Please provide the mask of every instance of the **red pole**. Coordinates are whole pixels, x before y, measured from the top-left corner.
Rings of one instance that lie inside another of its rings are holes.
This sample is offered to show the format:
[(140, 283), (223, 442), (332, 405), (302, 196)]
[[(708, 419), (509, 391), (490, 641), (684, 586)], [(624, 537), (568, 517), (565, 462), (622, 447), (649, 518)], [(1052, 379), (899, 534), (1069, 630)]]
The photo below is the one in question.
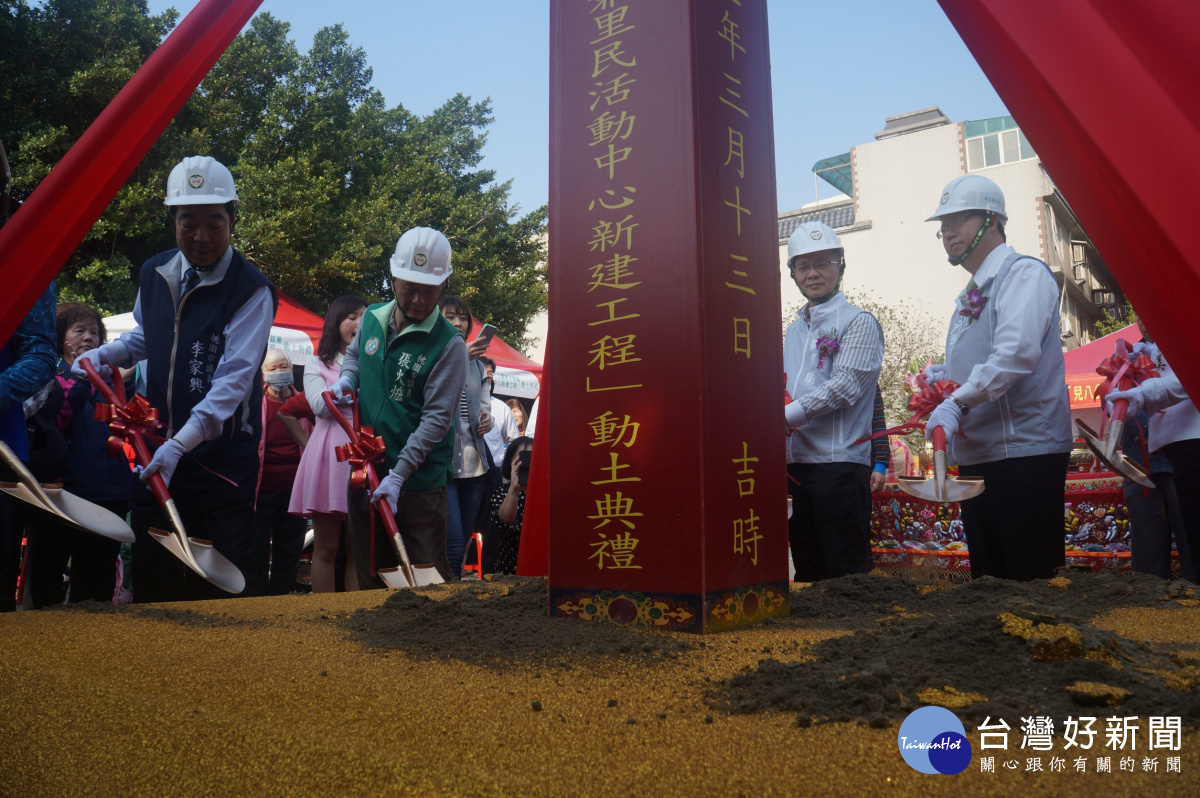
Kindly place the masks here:
[(37, 188), (20, 210), (0, 232), (0, 270), (6, 289), (0, 296), (0, 343), (7, 340), (118, 191), (123, 183), (257, 8), (262, 0), (202, 0), (151, 56)]

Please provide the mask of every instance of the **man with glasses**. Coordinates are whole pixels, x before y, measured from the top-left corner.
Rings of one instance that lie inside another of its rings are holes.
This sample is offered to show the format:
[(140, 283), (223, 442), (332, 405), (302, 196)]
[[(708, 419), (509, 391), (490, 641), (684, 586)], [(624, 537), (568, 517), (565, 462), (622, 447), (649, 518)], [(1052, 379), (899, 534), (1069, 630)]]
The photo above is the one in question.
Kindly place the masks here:
[(870, 532), (872, 455), (870, 442), (856, 443), (871, 434), (875, 392), (884, 353), (882, 328), (872, 315), (849, 303), (839, 287), (846, 263), (835, 231), (820, 222), (805, 222), (798, 227), (788, 241), (788, 271), (807, 301), (785, 333), (784, 352), (786, 386), (792, 401), (786, 406), (788, 490), (794, 504), (788, 532), (796, 581), (808, 582), (871, 570)]
[(945, 427), (950, 462), (958, 462), (960, 475), (983, 477), (987, 489), (979, 496), (962, 503), (962, 514), (973, 578), (986, 575), (1017, 580), (1048, 578), (1065, 563), (1062, 498), (1072, 439), (1059, 321), (1059, 288), (1047, 264), (1020, 254), (1007, 244), (1004, 227), (1007, 220), (1003, 194), (994, 182), (979, 175), (965, 175), (948, 183), (935, 213), (926, 220), (939, 222), (938, 236), (952, 265), (963, 267), (972, 278), (958, 298), (946, 340), (946, 364), (928, 367), (930, 379), (949, 379), (961, 386), (935, 409), (928, 419), (927, 438), (935, 426)]

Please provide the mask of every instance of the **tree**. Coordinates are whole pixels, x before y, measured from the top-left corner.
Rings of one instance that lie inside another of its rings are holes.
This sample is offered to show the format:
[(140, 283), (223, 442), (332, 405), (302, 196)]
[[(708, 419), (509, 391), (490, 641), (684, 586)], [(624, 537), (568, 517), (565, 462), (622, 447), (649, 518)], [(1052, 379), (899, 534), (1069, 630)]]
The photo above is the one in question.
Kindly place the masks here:
[(1121, 330), (1137, 321), (1137, 315), (1130, 302), (1126, 300), (1124, 316), (1119, 316), (1106, 309), (1103, 313), (1103, 317), (1095, 322), (1098, 336), (1102, 337)]
[[(241, 199), (233, 243), (283, 290), (320, 313), (340, 293), (357, 293), (374, 302), (389, 296), (389, 257), (402, 231), (418, 224), (443, 230), (454, 246), (453, 273), (447, 290), (462, 294), (478, 317), (496, 324), (514, 345), (522, 345), (527, 324), (546, 304), (544, 259), (545, 207), (523, 215), (508, 202), (511, 184), (480, 167), (487, 128), (494, 122), (489, 102), (456, 95), (425, 118), (386, 103), (372, 83), (366, 52), (353, 46), (340, 24), (318, 30), (309, 51), (301, 54), (288, 36), (289, 24), (261, 13), (227, 50), (126, 183), (59, 275), (60, 297), (87, 301), (108, 313), (132, 307), (138, 265), (154, 253), (175, 246), (161, 198), (167, 174), (183, 155), (211, 154), (232, 169)], [(30, 193), (176, 23), (175, 12), (151, 17), (140, 0), (48, 0), (40, 5), (1, 0), (7, 12), (0, 19), (0, 67), (17, 78), (5, 84), (0, 120), (14, 167), (18, 197)]]

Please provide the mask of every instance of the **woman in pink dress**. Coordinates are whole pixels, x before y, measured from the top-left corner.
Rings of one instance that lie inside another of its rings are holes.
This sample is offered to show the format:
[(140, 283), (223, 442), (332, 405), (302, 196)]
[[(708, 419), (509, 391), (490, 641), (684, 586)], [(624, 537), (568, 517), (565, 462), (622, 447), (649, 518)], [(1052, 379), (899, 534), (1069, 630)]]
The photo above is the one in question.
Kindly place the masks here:
[[(348, 441), (346, 434), (329, 412), (321, 395), (337, 381), (346, 348), (358, 330), (359, 321), (366, 308), (366, 302), (358, 296), (346, 295), (335, 300), (329, 308), (316, 355), (309, 358), (305, 365), (304, 383), (305, 393), (316, 419), (296, 475), (289, 512), (311, 519), (314, 532), (314, 546), (311, 575), (313, 593), (333, 592), (335, 583), (334, 566), (341, 530), (347, 514), (347, 490), (350, 474), (350, 464), (337, 462), (334, 448)], [(351, 561), (345, 571), (346, 591), (358, 590), (356, 571)], [(347, 419), (352, 418), (349, 407), (341, 409)]]

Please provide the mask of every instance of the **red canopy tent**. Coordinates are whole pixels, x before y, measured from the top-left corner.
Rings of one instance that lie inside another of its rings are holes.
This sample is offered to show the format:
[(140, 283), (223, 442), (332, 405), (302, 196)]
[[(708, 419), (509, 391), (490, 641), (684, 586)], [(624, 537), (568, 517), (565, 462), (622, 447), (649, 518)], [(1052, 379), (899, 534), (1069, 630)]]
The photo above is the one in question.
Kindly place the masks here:
[(316, 351), (321, 337), (324, 321), (322, 317), (312, 312), (285, 293), (279, 291), (279, 304), (273, 324), (278, 327), (293, 329), (304, 333), (312, 340), (313, 350)]
[(1141, 334), (1135, 324), (1129, 326), (1065, 353), (1066, 379), (1070, 400), (1070, 407), (1073, 413), (1079, 410), (1094, 410), (1098, 413), (1100, 409), (1100, 402), (1095, 392), (1105, 379), (1096, 372), (1096, 367), (1105, 359), (1113, 355), (1116, 342), (1123, 338), (1131, 345), (1141, 339)]

